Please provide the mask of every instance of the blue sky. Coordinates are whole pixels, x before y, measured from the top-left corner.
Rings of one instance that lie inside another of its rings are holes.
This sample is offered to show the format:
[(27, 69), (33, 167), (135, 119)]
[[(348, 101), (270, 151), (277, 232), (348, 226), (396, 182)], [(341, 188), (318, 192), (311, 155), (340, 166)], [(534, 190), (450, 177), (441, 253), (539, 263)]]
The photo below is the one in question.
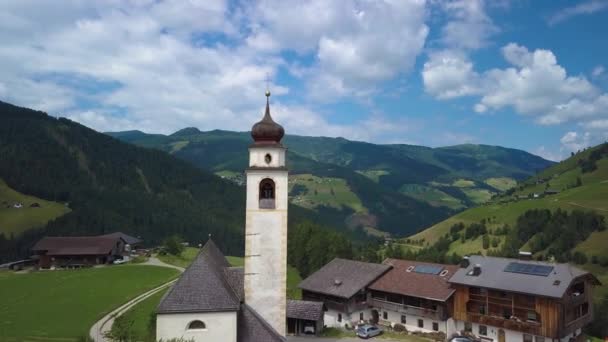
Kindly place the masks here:
[(234, 1), (212, 0), (62, 1), (2, 1), (0, 5), (0, 100), (47, 111), (54, 115), (67, 117), (100, 131), (138, 129), (147, 132), (171, 133), (181, 128), (246, 130), (261, 117), (267, 77), (270, 85), (273, 116), (292, 134), (335, 136), (378, 143), (404, 143), (431, 146), (478, 143), (520, 148), (556, 161), (574, 151), (608, 140), (608, 1), (456, 0), (402, 0), (284, 1), (280, 0)]

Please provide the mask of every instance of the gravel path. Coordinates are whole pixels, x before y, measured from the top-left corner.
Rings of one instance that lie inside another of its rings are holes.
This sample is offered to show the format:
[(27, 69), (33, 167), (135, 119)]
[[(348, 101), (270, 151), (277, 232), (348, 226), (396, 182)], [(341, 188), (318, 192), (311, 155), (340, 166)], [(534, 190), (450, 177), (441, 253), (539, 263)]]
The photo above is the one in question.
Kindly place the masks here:
[[(121, 315), (140, 302), (170, 286), (178, 280), (176, 279), (159, 286), (135, 298), (119, 307), (103, 317), (92, 326), (89, 332), (90, 337), (96, 342), (110, 342), (104, 336), (111, 328), (115, 318)], [(168, 264), (161, 261), (155, 257), (150, 257), (147, 262), (140, 264), (141, 265), (146, 265), (166, 267), (173, 268), (183, 272), (184, 268)]]

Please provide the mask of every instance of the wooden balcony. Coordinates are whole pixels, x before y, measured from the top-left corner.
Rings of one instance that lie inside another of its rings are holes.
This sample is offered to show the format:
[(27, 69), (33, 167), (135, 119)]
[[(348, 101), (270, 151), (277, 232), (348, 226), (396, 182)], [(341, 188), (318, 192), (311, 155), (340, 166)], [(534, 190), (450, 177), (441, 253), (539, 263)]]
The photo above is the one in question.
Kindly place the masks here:
[(537, 322), (527, 321), (522, 321), (514, 319), (507, 319), (503, 317), (490, 315), (485, 315), (477, 313), (471, 312), (467, 312), (468, 320), (472, 322), (490, 326), (501, 327), (505, 329), (513, 330), (535, 335), (541, 335), (541, 324)]
[(376, 298), (372, 298), (370, 303), (372, 307), (384, 309), (390, 311), (401, 313), (407, 315), (412, 315), (429, 318), (435, 320), (440, 320), (442, 321), (447, 319), (447, 315), (445, 311), (442, 307), (438, 307), (436, 311), (431, 309), (411, 306), (399, 303), (396, 303)]

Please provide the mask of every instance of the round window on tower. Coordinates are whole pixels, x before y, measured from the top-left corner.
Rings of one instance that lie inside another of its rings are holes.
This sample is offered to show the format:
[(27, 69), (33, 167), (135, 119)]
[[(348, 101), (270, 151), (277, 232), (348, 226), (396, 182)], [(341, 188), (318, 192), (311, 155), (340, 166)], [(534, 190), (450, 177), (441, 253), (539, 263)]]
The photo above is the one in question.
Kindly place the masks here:
[(272, 160), (272, 156), (270, 154), (266, 154), (265, 156), (265, 160), (266, 164), (270, 164)]

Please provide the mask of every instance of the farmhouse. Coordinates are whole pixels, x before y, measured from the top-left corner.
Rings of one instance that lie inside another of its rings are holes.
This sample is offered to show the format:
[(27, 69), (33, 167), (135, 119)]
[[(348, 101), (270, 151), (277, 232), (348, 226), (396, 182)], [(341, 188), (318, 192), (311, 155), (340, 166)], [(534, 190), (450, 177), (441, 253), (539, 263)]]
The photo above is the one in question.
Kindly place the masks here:
[(383, 263), (392, 267), (389, 271), (369, 286), (369, 294), (372, 299), (368, 302), (372, 308), (372, 316), (374, 320), (389, 325), (398, 323), (404, 325), (408, 331), (420, 331), (425, 332), (440, 331), (447, 334), (448, 330), (448, 320), (450, 316), (450, 307), (454, 291), (449, 285), (448, 280), (457, 270), (459, 266), (427, 263), (394, 259), (387, 259)]
[(487, 340), (502, 342), (509, 341), (537, 342), (552, 341), (570, 341), (581, 334), (582, 328), (593, 320), (593, 287), (600, 284), (599, 280), (591, 274), (571, 265), (529, 261), (492, 257), (472, 256), (463, 261), (460, 268), (449, 281), (455, 291), (453, 315), (457, 330), (465, 331)]
[(40, 268), (48, 268), (52, 266), (59, 267), (77, 267), (90, 265), (110, 263), (117, 259), (128, 258), (132, 249), (140, 244), (141, 240), (123, 233), (118, 232), (109, 234), (96, 236), (64, 237), (44, 237), (33, 246), (32, 250)]
[(370, 263), (336, 258), (319, 270), (302, 281), (299, 286), (302, 290), (302, 296), (304, 300), (323, 302), (327, 310), (324, 317), (325, 325), (331, 327), (340, 327), (351, 326), (360, 320), (372, 320), (372, 311), (368, 302), (368, 286), (391, 269), (391, 265)]

